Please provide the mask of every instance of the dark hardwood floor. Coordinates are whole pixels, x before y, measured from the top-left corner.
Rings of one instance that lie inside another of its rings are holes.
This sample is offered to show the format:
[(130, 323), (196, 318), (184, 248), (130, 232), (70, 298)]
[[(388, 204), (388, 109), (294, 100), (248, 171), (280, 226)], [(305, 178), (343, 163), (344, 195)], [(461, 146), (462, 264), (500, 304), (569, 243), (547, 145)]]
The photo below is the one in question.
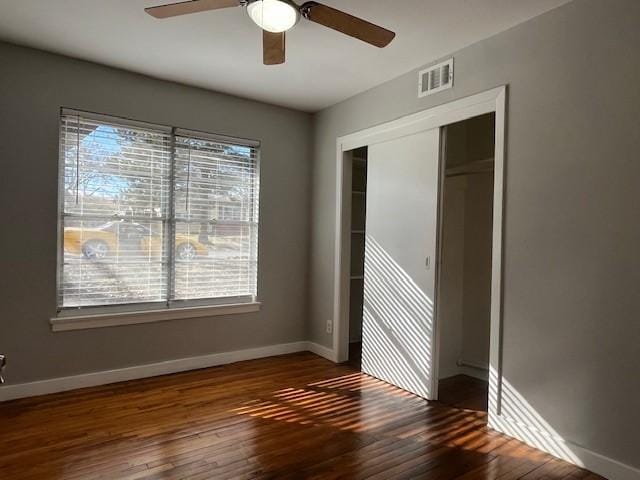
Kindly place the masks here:
[(8, 402), (0, 404), (0, 479), (107, 479), (111, 480), (206, 479), (362, 479), (452, 479), (595, 480), (601, 478), (487, 429), (485, 413), (432, 404), (363, 374), (348, 365), (335, 365), (308, 352), (227, 365), (208, 369)]
[(438, 393), (438, 398), (439, 402), (445, 405), (457, 408), (484, 412), (488, 412), (488, 382), (466, 375), (458, 375), (439, 380)]

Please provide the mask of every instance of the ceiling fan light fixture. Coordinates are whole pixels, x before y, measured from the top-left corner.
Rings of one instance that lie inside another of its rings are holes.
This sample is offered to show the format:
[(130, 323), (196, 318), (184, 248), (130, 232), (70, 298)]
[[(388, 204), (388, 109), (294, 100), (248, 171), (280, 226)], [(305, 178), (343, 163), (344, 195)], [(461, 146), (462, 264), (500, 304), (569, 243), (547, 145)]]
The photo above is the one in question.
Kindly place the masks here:
[(257, 0), (247, 5), (247, 11), (252, 21), (264, 30), (274, 33), (279, 33), (284, 32), (292, 28), (299, 21), (300, 15), (298, 8), (290, 2), (282, 0)]

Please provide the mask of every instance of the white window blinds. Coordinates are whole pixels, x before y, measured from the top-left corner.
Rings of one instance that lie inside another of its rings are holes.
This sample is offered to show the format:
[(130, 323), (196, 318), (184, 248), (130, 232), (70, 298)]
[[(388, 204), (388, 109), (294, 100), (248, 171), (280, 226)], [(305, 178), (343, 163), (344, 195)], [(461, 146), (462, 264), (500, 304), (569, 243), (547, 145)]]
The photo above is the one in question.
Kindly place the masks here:
[(236, 301), (256, 296), (258, 201), (258, 144), (230, 140), (168, 128), (126, 122), (111, 118), (63, 110), (60, 133), (61, 197), (60, 229), (61, 233), (58, 300), (59, 308), (188, 301), (196, 299), (223, 300), (233, 296)]
[[(175, 299), (210, 298), (253, 295), (256, 291), (257, 257), (258, 194), (257, 150), (248, 146), (235, 145), (190, 135), (176, 135), (175, 140), (175, 237), (177, 253), (175, 265)], [(192, 261), (190, 256), (195, 252), (183, 252), (182, 238), (198, 238), (209, 253), (198, 261)]]

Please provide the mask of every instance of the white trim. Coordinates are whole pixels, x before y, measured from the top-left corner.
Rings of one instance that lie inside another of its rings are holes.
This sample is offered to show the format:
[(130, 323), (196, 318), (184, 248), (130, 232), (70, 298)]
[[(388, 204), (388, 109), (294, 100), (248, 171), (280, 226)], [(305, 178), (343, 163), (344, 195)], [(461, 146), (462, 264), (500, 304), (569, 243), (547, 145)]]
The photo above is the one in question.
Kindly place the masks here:
[(249, 313), (259, 311), (261, 303), (257, 302), (249, 303), (200, 306), (137, 311), (133, 312), (119, 312), (55, 317), (50, 319), (51, 328), (54, 332), (108, 327), (164, 321), (225, 315)]
[[(345, 170), (350, 158), (348, 152), (354, 149), (379, 143), (443, 126), (487, 113), (495, 112), (496, 118), (494, 181), (494, 219), (493, 234), (490, 363), (497, 375), (495, 382), (490, 382), (490, 398), (497, 398), (497, 402), (490, 402), (489, 406), (493, 413), (499, 414), (501, 375), (502, 282), (503, 204), (506, 114), (507, 86), (501, 86), (491, 90), (457, 100), (337, 138), (336, 165), (336, 210), (334, 248), (334, 262), (333, 349), (337, 362), (347, 361), (348, 355), (348, 318), (342, 300), (348, 298), (349, 279), (345, 274), (346, 270), (344, 266), (349, 260), (348, 240), (344, 238), (344, 220), (343, 211), (345, 207)], [(434, 358), (438, 357), (437, 346), (437, 317), (434, 332)], [(437, 361), (433, 364), (432, 378), (435, 383), (438, 377)]]
[[(488, 426), (493, 429), (519, 440), (535, 448), (596, 473), (610, 480), (640, 480), (640, 469), (628, 465), (585, 448), (574, 443), (563, 439), (556, 436), (552, 437), (530, 426), (501, 415), (499, 416), (490, 414)], [(555, 451), (545, 446), (544, 442), (530, 440), (540, 438), (544, 435), (548, 439), (548, 443), (559, 446)]]
[(353, 133), (338, 137), (337, 141), (338, 147), (342, 146), (342, 152), (370, 145), (428, 130), (487, 113), (495, 111), (500, 96), (506, 94), (506, 86), (502, 86), (474, 95), (470, 96), (409, 115)]
[(469, 367), (480, 371), (484, 371), (488, 373), (489, 369), (486, 365), (479, 362), (472, 361), (468, 361), (461, 358), (457, 358), (459, 359), (455, 362), (458, 367)]
[(44, 380), (18, 384), (8, 384), (0, 387), (0, 402), (15, 399), (48, 394), (76, 389), (163, 375), (255, 359), (311, 350), (309, 342), (303, 341), (229, 352), (225, 352), (178, 359), (143, 365)]
[(337, 358), (336, 358), (334, 350), (319, 344), (312, 342), (308, 342), (308, 350), (313, 353), (326, 359), (336, 363), (338, 362)]
[[(493, 208), (492, 249), (491, 299), (490, 312), (490, 345), (489, 368), (494, 368), (496, 373), (495, 377), (496, 383), (492, 385), (491, 378), (489, 387), (490, 395), (489, 403), (493, 403), (489, 408), (490, 413), (500, 414), (502, 398), (502, 324), (503, 302), (503, 253), (504, 231), (504, 186), (506, 182), (506, 169), (505, 165), (506, 149), (506, 140), (507, 90), (505, 86), (495, 98), (495, 136), (494, 159), (494, 180), (493, 189), (494, 193)], [(496, 402), (491, 402), (491, 398), (495, 398)]]
[(439, 380), (441, 379), (440, 360), (440, 350), (441, 330), (438, 319), (441, 292), (440, 283), (442, 276), (441, 267), (442, 263), (443, 241), (443, 223), (444, 213), (443, 209), (444, 201), (444, 189), (446, 177), (447, 133), (447, 128), (440, 128), (438, 168), (437, 215), (437, 225), (435, 258), (434, 299), (432, 342), (432, 362), (430, 391), (433, 399), (438, 399), (439, 391)]

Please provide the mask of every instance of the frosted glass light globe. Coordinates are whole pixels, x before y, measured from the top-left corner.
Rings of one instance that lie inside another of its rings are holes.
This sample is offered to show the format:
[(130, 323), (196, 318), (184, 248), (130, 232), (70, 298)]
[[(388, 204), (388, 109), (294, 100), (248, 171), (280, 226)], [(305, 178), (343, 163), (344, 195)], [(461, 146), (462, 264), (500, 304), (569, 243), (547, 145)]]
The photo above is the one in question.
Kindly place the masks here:
[(289, 3), (281, 0), (258, 0), (247, 5), (247, 11), (251, 19), (262, 29), (274, 33), (280, 33), (289, 30), (298, 22), (300, 15), (298, 9)]

